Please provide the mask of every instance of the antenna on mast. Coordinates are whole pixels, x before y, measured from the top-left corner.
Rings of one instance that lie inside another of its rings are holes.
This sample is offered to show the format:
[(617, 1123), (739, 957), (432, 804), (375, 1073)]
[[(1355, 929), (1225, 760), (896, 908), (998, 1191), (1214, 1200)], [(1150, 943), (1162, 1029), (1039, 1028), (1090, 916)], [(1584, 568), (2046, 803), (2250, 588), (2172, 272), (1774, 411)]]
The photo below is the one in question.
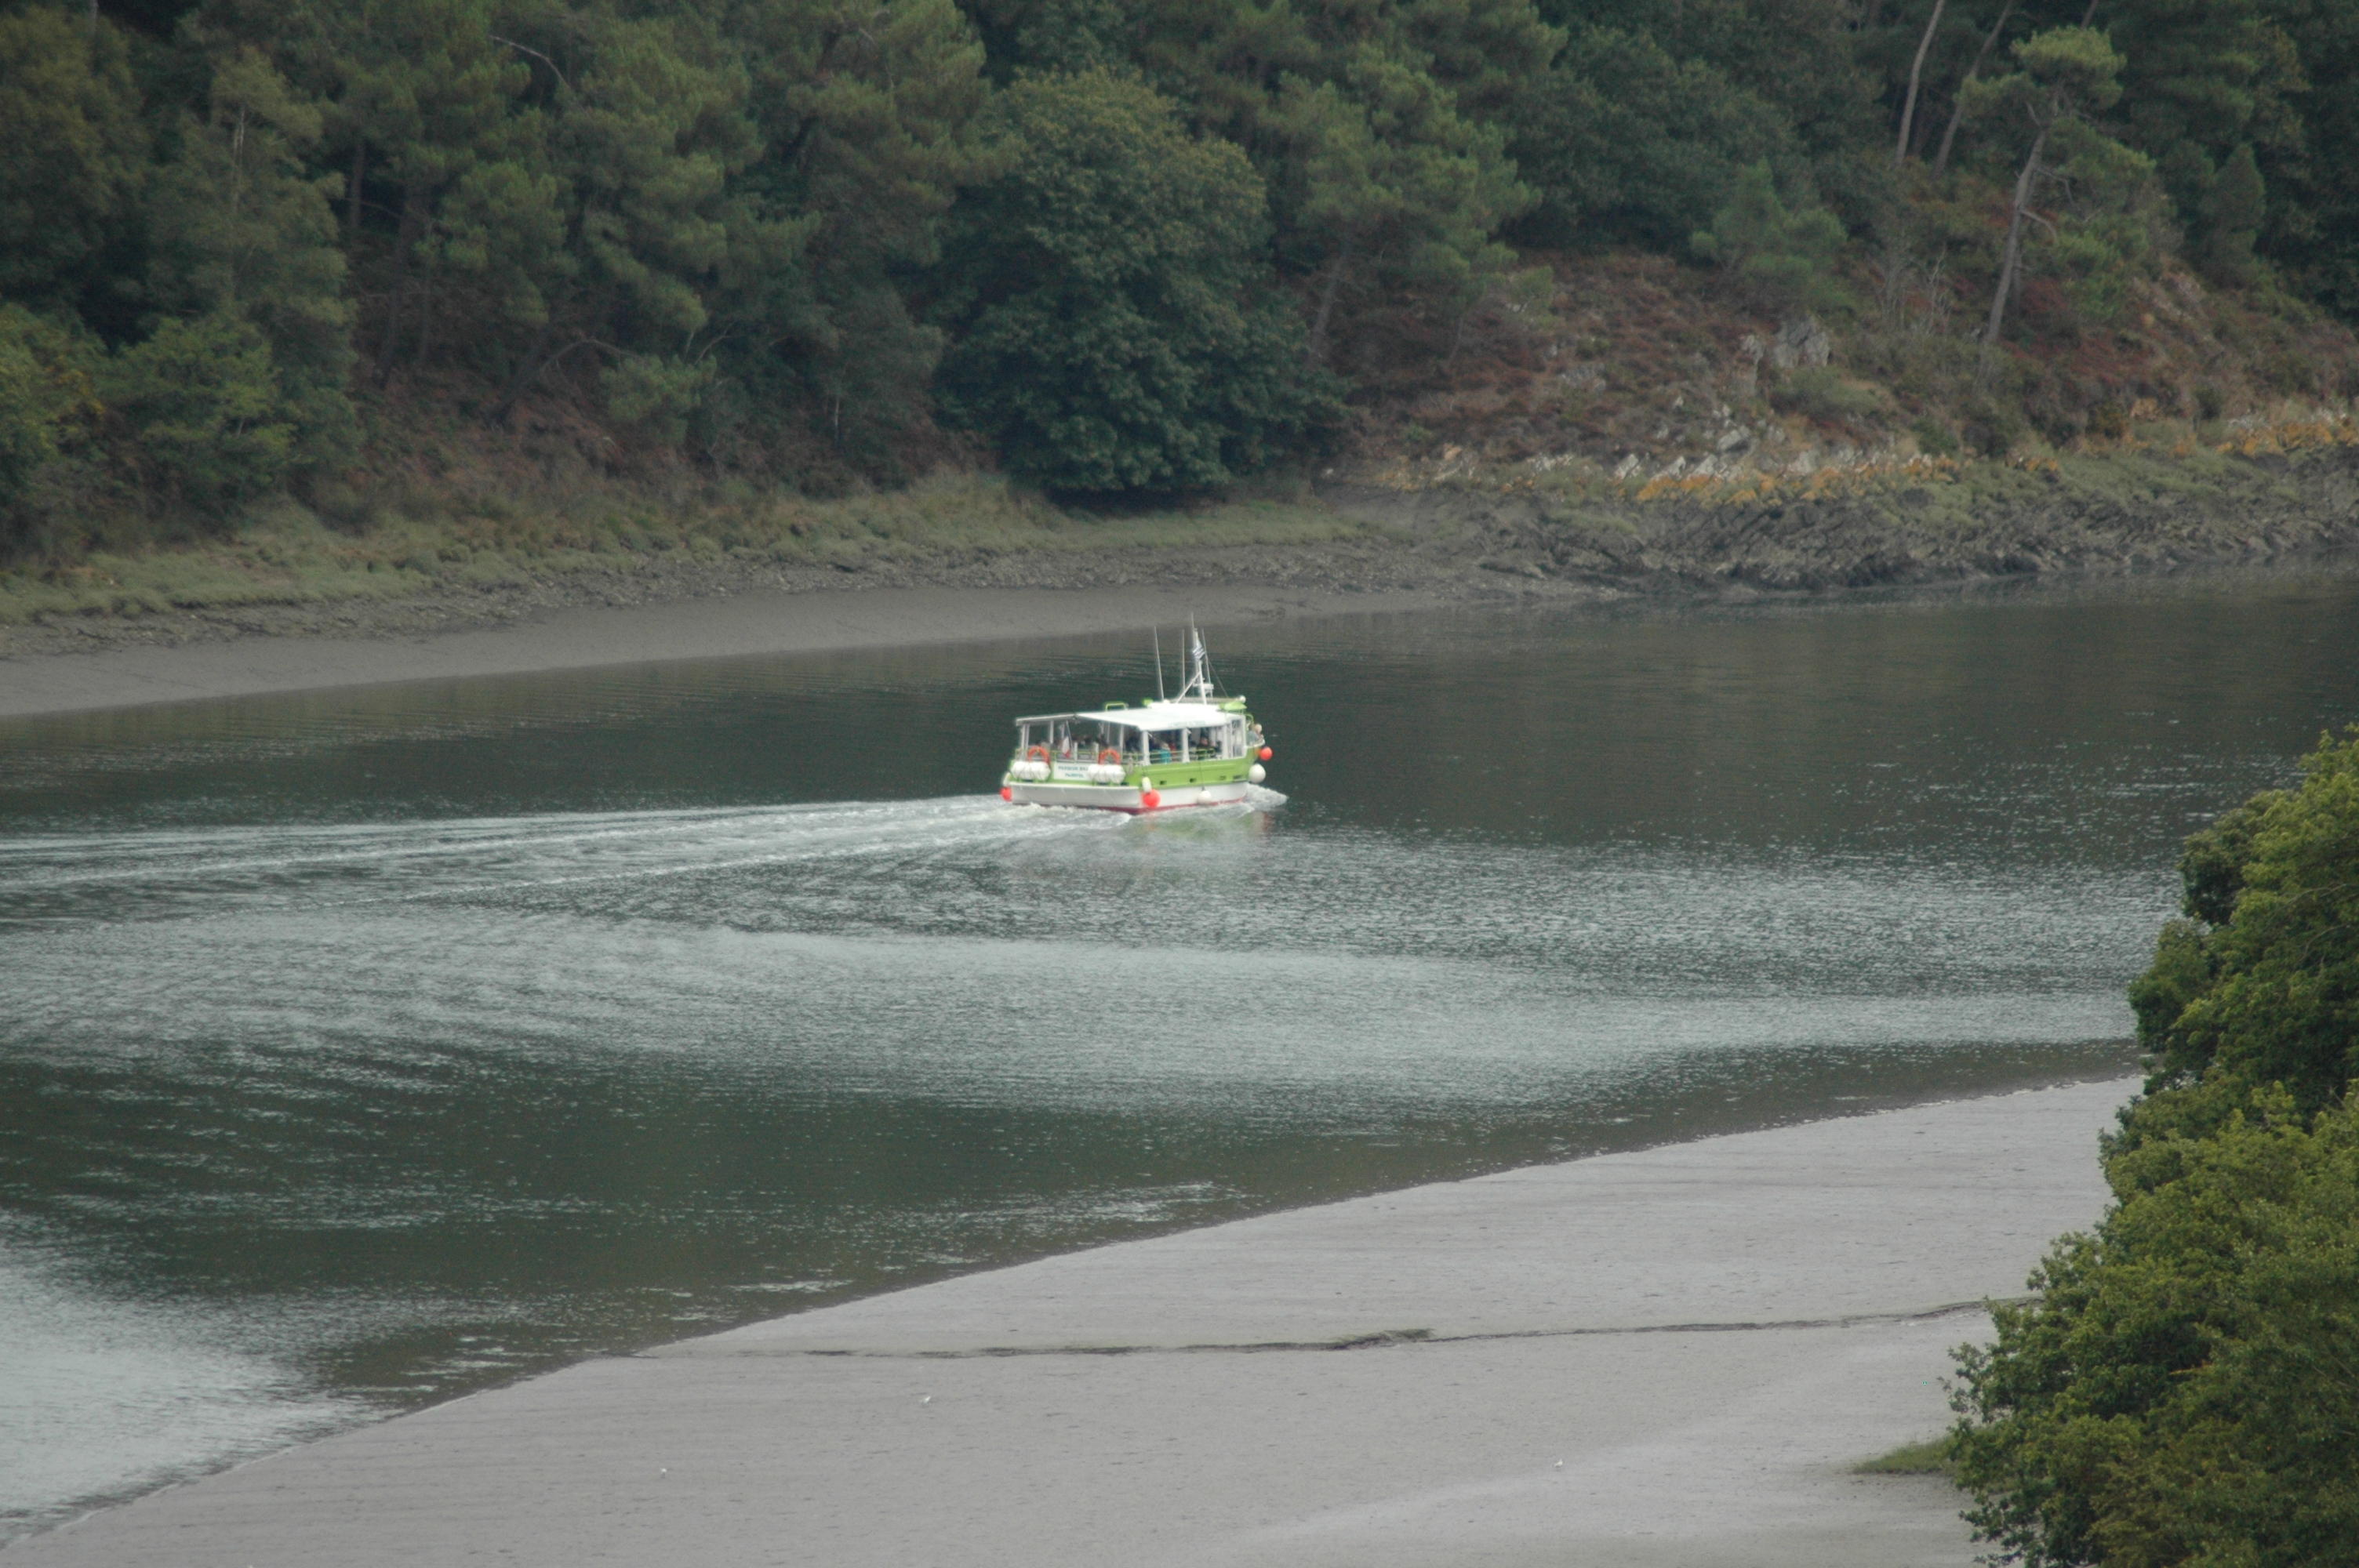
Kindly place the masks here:
[(1158, 701), (1166, 700), (1164, 669), (1160, 662), (1159, 641), (1159, 627), (1152, 629), (1154, 639), (1155, 661), (1157, 665), (1158, 685)]

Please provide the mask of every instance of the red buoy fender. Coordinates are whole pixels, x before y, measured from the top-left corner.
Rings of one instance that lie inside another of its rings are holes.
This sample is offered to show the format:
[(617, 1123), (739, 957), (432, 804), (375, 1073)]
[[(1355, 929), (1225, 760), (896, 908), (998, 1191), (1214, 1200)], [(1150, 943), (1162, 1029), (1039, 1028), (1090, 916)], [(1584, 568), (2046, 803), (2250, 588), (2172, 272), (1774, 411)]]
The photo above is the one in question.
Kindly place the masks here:
[(1160, 800), (1159, 792), (1146, 789), (1141, 795), (1141, 804), (1143, 810), (1153, 811), (1159, 806)]
[(1259, 760), (1266, 762), (1271, 760), (1273, 755), (1273, 749), (1267, 746), (1263, 746), (1258, 752)]
[(1000, 796), (1004, 802), (1012, 802), (1012, 786), (1003, 785), (1000, 791)]

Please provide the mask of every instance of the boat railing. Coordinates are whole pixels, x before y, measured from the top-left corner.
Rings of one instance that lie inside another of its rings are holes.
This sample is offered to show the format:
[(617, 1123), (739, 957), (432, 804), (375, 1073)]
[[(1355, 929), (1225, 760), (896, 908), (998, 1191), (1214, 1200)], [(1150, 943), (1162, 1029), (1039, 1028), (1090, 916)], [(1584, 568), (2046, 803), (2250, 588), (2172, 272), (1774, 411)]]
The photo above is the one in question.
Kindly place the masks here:
[[(1157, 747), (1151, 749), (1143, 760), (1145, 765), (1170, 765), (1178, 763), (1224, 760), (1218, 747), (1199, 747), (1185, 749)], [(1089, 764), (1098, 762), (1100, 752), (1076, 747), (1072, 752), (1050, 751), (1047, 760), (1053, 765)], [(1124, 752), (1119, 758), (1119, 765), (1128, 768), (1142, 765), (1142, 757), (1137, 752)], [(1015, 762), (1039, 761), (1039, 747), (1016, 753)]]

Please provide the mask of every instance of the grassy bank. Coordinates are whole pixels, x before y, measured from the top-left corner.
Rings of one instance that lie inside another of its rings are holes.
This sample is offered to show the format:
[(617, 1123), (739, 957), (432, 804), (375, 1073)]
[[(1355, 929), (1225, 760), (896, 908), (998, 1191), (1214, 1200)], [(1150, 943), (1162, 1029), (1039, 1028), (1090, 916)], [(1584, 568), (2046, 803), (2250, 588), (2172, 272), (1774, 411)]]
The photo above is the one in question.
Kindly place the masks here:
[(1423, 586), (1481, 595), (1516, 577), (1527, 591), (1705, 596), (1730, 590), (1799, 592), (2039, 574), (2136, 571), (2314, 556), (2359, 546), (2359, 422), (2342, 416), (2247, 424), (2231, 432), (2156, 428), (2094, 449), (1990, 459), (1875, 452), (1797, 472), (1609, 473), (1592, 464), (1455, 460), (1305, 490), (1095, 514), (1066, 509), (994, 475), (938, 474), (901, 490), (821, 499), (660, 477), (486, 481), (401, 484), (317, 507), (281, 494), (245, 511), (233, 526), (198, 537), (0, 571), (0, 625), (22, 652), (43, 625), (73, 642), (181, 622), (180, 637), (337, 629), (407, 632), (429, 605), (482, 624), (569, 602), (680, 600), (761, 586), (806, 589), (879, 581), (1063, 588), (1124, 579), (1309, 574), (1327, 586)]
[(339, 523), (284, 495), (251, 509), (221, 535), (0, 573), (0, 624), (65, 616), (134, 617), (179, 611), (393, 600), (447, 589), (492, 589), (575, 574), (662, 576), (686, 566), (857, 573), (893, 565), (950, 567), (1019, 555), (1054, 558), (1077, 553), (1208, 546), (1314, 545), (1366, 535), (1372, 527), (1308, 497), (1245, 496), (1199, 507), (1088, 515), (1061, 509), (995, 476), (938, 475), (900, 491), (820, 500), (734, 490), (605, 482), (554, 494), (419, 487), (373, 497)]

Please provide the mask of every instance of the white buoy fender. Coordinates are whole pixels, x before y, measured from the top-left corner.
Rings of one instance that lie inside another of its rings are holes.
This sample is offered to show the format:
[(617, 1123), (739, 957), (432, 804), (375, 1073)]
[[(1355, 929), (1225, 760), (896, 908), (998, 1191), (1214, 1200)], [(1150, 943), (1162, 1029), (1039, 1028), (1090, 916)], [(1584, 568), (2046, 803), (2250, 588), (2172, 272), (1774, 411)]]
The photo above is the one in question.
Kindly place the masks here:
[(1257, 762), (1249, 767), (1247, 777), (1250, 783), (1260, 785), (1265, 780), (1267, 773), (1262, 765)]

